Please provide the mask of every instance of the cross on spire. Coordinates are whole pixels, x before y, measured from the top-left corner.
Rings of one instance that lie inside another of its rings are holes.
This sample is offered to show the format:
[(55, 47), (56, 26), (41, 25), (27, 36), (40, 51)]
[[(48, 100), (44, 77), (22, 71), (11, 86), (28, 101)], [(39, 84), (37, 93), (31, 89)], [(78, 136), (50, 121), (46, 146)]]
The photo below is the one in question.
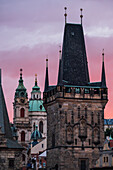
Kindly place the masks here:
[(83, 16), (82, 13), (83, 9), (81, 7), (80, 11), (81, 11), (80, 19), (81, 17), (81, 26), (82, 24), (82, 20)]
[(65, 11), (65, 15), (64, 13), (65, 19), (65, 25), (67, 22), (67, 12), (66, 14), (67, 7), (64, 7)]

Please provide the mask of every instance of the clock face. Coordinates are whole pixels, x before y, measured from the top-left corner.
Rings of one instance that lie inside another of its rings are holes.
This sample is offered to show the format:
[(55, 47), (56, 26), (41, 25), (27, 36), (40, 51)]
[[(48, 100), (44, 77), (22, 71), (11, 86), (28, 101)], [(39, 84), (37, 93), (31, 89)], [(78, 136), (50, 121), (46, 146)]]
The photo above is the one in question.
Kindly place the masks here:
[(24, 103), (26, 101), (24, 99), (20, 99), (21, 103)]

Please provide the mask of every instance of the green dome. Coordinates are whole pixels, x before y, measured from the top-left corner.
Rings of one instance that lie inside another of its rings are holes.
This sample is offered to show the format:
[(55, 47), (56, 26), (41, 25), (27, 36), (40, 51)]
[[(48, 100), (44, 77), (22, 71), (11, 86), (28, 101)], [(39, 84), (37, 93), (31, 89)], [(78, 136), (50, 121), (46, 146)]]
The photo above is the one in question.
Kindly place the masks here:
[(38, 100), (35, 99), (31, 100), (29, 102), (29, 111), (32, 112), (38, 112), (36, 111), (41, 112), (46, 112), (46, 111), (43, 105), (43, 101), (42, 100)]
[(40, 87), (39, 86), (35, 86), (32, 88), (32, 92), (40, 92)]
[(39, 132), (38, 128), (37, 124), (35, 129), (31, 135), (31, 139), (35, 141), (42, 138), (42, 134)]

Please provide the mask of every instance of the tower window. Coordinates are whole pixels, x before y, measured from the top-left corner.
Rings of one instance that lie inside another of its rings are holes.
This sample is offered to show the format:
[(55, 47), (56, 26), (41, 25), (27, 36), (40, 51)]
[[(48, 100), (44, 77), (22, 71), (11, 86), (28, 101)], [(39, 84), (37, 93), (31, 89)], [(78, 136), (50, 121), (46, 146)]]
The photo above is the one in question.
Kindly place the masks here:
[(34, 100), (35, 99), (35, 95), (33, 95)]
[(85, 108), (85, 117), (87, 120), (87, 108)]
[(24, 117), (25, 116), (25, 112), (24, 108), (21, 108), (20, 113), (20, 117)]
[(98, 113), (98, 124), (100, 124), (100, 113)]
[(37, 95), (37, 100), (38, 98), (38, 93)]
[(77, 145), (77, 139), (75, 139), (75, 145)]
[(9, 168), (13, 168), (14, 166), (14, 160), (15, 159), (11, 158), (9, 160)]
[(22, 161), (25, 161), (25, 156), (26, 155), (22, 154)]
[(40, 105), (40, 109), (42, 110), (42, 105)]
[(94, 124), (93, 116), (93, 112), (92, 111), (91, 118), (91, 123)]
[(80, 107), (78, 107), (78, 118), (80, 118)]
[(25, 142), (25, 132), (23, 130), (21, 133), (21, 142)]
[(89, 138), (89, 146), (91, 144), (91, 140)]
[(75, 93), (79, 94), (80, 92), (80, 88), (75, 88)]
[(55, 147), (55, 134), (53, 132), (52, 137), (52, 147)]
[(39, 126), (39, 132), (43, 133), (43, 123), (44, 122), (40, 121)]

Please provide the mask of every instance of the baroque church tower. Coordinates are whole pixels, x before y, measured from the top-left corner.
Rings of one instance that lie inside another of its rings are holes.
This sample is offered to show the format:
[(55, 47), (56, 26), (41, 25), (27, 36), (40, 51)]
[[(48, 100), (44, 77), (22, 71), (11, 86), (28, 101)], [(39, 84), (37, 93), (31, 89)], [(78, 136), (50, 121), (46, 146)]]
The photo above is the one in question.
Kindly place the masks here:
[(100, 82), (90, 82), (85, 45), (83, 29), (82, 24), (77, 24), (65, 23), (64, 35), (62, 53), (62, 57), (59, 62), (59, 68), (58, 81), (57, 85), (53, 86), (49, 86), (48, 67), (47, 63), (46, 68), (45, 89), (43, 95), (44, 101), (44, 105), (47, 111), (47, 166), (47, 170), (53, 169), (64, 170), (88, 170), (95, 165), (96, 161), (99, 157), (99, 150), (103, 147), (104, 139), (104, 112), (105, 106), (108, 100), (108, 94), (107, 90), (105, 73), (104, 60), (104, 52), (103, 54), (102, 77)]
[[(14, 111), (14, 115), (13, 122), (17, 129), (18, 141), (23, 147), (24, 145), (25, 150), (26, 150), (30, 141), (31, 133), (31, 126), (30, 122), (28, 109), (29, 109), (28, 95), (25, 87), (24, 87), (22, 75), (22, 69), (20, 69), (20, 75), (19, 84), (17, 88), (15, 93), (13, 107)], [(23, 155), (23, 161), (27, 162), (27, 156), (26, 151)]]
[(43, 137), (47, 137), (47, 114), (45, 109), (43, 105), (43, 100), (41, 100), (41, 93), (40, 88), (37, 83), (37, 74), (35, 74), (35, 84), (33, 88), (32, 87), (31, 97), (29, 101), (29, 116), (32, 128), (32, 133), (35, 128), (35, 126), (38, 126), (39, 132), (41, 132), (41, 133)]

